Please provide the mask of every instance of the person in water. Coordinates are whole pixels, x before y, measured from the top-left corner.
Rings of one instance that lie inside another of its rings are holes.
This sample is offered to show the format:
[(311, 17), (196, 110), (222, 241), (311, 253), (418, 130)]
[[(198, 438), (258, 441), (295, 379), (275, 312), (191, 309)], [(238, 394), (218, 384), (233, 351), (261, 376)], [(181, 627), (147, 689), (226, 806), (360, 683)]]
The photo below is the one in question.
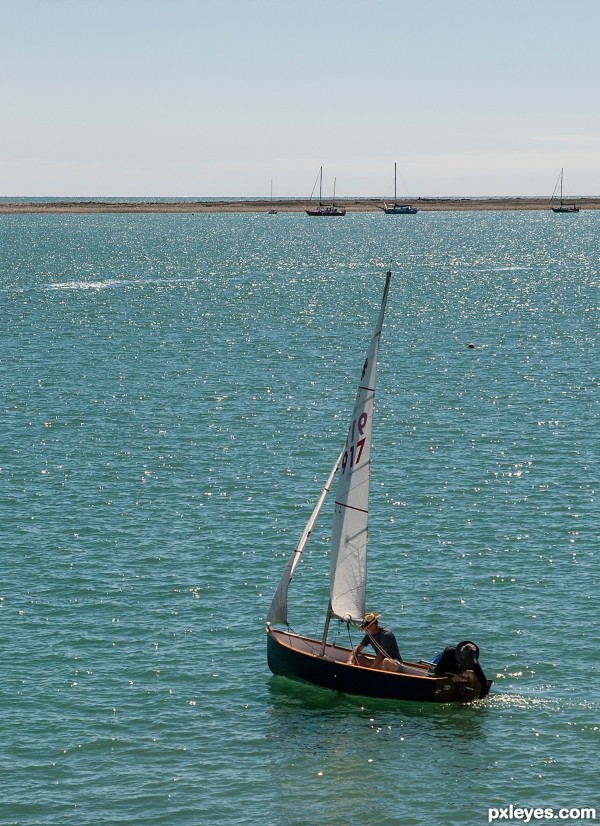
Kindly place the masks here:
[[(347, 662), (361, 665), (367, 667), (390, 671), (397, 671), (401, 669), (402, 659), (395, 636), (391, 630), (379, 625), (378, 621), (380, 614), (369, 611), (365, 616), (360, 628), (366, 632), (362, 641), (353, 648)], [(361, 653), (367, 645), (372, 645), (376, 655), (374, 660), (366, 657)]]

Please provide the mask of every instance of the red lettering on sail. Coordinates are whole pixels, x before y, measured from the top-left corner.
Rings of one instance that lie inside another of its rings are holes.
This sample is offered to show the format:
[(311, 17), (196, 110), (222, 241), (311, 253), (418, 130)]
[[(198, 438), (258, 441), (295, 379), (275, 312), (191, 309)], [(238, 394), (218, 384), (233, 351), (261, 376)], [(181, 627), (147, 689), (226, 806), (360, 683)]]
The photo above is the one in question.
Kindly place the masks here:
[(366, 438), (364, 438), (359, 440), (357, 444), (357, 448), (356, 463), (360, 462), (360, 460), (364, 446), (366, 442)]
[(363, 450), (367, 440), (366, 436), (356, 442), (356, 445), (352, 444), (348, 449), (344, 451), (341, 463), (341, 474), (343, 475), (348, 467), (352, 468), (352, 467), (360, 462)]

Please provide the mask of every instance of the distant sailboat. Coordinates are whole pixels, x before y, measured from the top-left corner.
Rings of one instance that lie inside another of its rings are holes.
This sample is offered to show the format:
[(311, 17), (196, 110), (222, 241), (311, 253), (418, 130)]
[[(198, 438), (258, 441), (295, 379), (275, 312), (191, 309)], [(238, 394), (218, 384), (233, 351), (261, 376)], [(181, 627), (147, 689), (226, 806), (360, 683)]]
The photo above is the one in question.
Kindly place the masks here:
[(395, 162), (394, 167), (394, 201), (393, 206), (389, 206), (386, 202), (383, 210), (385, 214), (415, 214), (419, 211), (414, 207), (410, 205), (401, 205), (397, 203), (397, 165)]
[(273, 183), (271, 179), (271, 189), (270, 196), (271, 208), (269, 209), (267, 214), (272, 215), (278, 214), (277, 213), (277, 209), (274, 208), (272, 204), (273, 204)]
[(552, 196), (551, 205), (555, 200), (556, 191), (560, 183), (560, 206), (552, 206), (552, 211), (556, 213), (577, 213), (581, 210), (574, 203), (570, 204), (565, 204), (563, 200), (563, 170), (561, 167), (561, 172)]
[(343, 216), (347, 213), (345, 209), (335, 206), (335, 179), (334, 182), (334, 188), (332, 204), (330, 205), (324, 205), (322, 198), (322, 183), (323, 171), (321, 165), (319, 176), (319, 204), (318, 208), (311, 210), (306, 210), (307, 215), (312, 216)]

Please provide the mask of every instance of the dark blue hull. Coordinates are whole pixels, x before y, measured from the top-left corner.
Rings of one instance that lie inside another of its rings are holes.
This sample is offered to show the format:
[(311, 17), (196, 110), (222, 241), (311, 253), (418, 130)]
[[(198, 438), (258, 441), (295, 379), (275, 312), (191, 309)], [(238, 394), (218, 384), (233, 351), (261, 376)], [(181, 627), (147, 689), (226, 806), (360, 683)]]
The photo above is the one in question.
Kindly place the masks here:
[(269, 667), (273, 674), (291, 677), (337, 691), (379, 698), (425, 702), (468, 702), (479, 698), (481, 692), (485, 697), (491, 683), (487, 681), (485, 692), (476, 678), (458, 679), (448, 676), (430, 676), (426, 666), (413, 663), (404, 663), (405, 673), (386, 672), (346, 663), (351, 650), (330, 644), (326, 645), (324, 653), (320, 656), (321, 642), (269, 627), (267, 631), (267, 657)]

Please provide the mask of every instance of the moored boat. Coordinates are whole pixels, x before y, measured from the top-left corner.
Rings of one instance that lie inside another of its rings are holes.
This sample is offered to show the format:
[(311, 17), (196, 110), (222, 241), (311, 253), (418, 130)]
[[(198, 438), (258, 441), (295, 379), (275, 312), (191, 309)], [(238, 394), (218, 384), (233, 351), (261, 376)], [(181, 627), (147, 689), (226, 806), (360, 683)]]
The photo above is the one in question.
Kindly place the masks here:
[(271, 204), (270, 208), (267, 213), (267, 214), (271, 215), (275, 215), (279, 212), (277, 210), (273, 205), (273, 182), (271, 181), (270, 203)]
[(393, 205), (384, 204), (383, 210), (386, 215), (396, 215), (400, 214), (404, 215), (409, 214), (415, 214), (419, 211), (414, 206), (406, 204), (399, 204), (397, 201), (397, 165), (395, 162), (394, 167), (394, 201)]
[(323, 170), (321, 165), (320, 169), (319, 180), (319, 205), (313, 209), (307, 209), (306, 214), (310, 216), (331, 216), (340, 217), (346, 215), (346, 210), (335, 205), (335, 179), (334, 182), (334, 187), (332, 203), (329, 205), (324, 205), (322, 198), (322, 182)]
[(560, 196), (559, 205), (551, 207), (554, 213), (578, 213), (581, 209), (574, 203), (566, 204), (563, 199), (563, 168), (561, 171), (551, 199), (551, 204), (555, 202), (556, 191), (560, 183)]

